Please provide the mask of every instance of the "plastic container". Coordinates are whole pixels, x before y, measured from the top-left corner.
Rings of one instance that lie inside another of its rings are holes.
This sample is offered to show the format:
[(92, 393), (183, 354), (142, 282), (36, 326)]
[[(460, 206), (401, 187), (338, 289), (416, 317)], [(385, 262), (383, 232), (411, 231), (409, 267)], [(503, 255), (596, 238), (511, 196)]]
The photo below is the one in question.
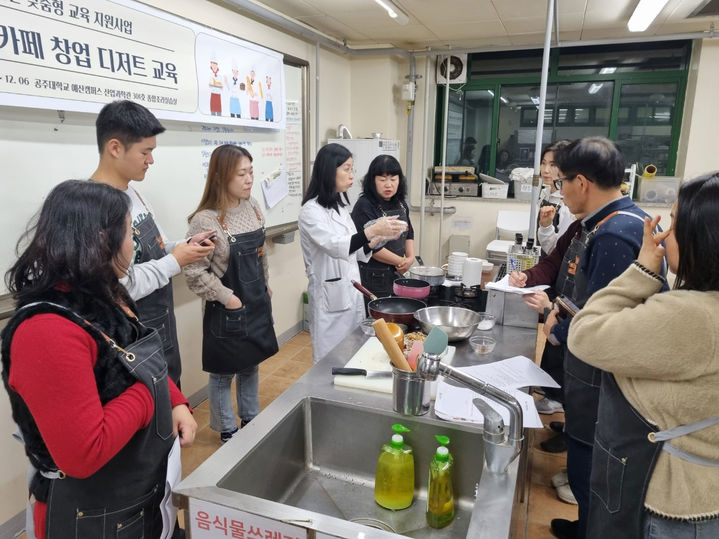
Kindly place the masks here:
[(485, 182), (481, 184), (481, 197), (483, 198), (506, 199), (508, 195), (509, 183), (501, 184), (494, 184)]
[(372, 318), (366, 318), (360, 323), (360, 327), (364, 334), (370, 336), (375, 336), (375, 331), (372, 325), (375, 320)]
[(496, 345), (496, 341), (491, 337), (483, 335), (477, 335), (470, 338), (470, 345), (476, 354), (482, 355), (491, 353), (494, 349)]
[(454, 461), (446, 446), (449, 442), (449, 438), (445, 436), (434, 436), (441, 445), (437, 449), (429, 467), (429, 473), (426, 518), (428, 525), (433, 528), (442, 528), (448, 525), (454, 519), (455, 513), (453, 489), (453, 471)]
[(532, 190), (532, 182), (528, 183), (520, 180), (513, 180), (514, 186), (514, 198), (517, 200), (524, 200), (526, 201), (531, 200)]
[(655, 176), (650, 178), (642, 177), (639, 180), (638, 193), (640, 202), (664, 203), (671, 204), (677, 199), (680, 182), (680, 177)]
[(375, 478), (375, 489), (374, 493), (376, 503), (385, 508), (392, 510), (404, 509), (410, 506), (413, 502), (415, 477), (414, 470), (414, 456), (411, 447), (405, 443), (402, 434), (410, 431), (401, 424), (395, 424), (391, 427), (395, 432), (390, 442), (382, 445), (378, 459)]
[(480, 320), (476, 328), (481, 331), (486, 331), (490, 330), (495, 326), (496, 320), (494, 315), (486, 312), (479, 312)]

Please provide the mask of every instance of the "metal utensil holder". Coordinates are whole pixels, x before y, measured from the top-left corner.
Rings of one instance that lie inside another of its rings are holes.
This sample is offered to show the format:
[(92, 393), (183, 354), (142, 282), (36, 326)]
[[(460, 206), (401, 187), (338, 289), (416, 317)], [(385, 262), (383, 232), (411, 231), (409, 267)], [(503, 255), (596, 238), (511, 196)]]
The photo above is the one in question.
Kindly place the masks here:
[(417, 416), (426, 414), (430, 408), (430, 395), (429, 384), (425, 384), (425, 379), (417, 372), (402, 370), (394, 367), (392, 368), (393, 378), (393, 407), (394, 411), (403, 415), (412, 415)]

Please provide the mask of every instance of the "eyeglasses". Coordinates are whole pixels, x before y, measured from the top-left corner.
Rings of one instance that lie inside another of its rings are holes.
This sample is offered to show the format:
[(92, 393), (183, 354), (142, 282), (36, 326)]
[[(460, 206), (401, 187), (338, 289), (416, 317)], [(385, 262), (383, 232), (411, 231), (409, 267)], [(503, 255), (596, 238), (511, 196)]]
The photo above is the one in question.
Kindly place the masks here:
[(563, 182), (567, 181), (568, 182), (573, 180), (576, 176), (572, 176), (570, 177), (564, 177), (553, 180), (553, 184), (557, 190), (561, 190)]

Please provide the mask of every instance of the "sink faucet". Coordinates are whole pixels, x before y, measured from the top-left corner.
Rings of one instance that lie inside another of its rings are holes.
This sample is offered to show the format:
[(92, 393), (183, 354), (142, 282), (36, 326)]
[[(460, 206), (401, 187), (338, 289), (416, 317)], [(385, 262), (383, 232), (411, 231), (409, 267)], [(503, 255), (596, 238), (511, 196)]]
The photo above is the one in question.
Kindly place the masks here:
[(520, 451), (523, 438), (523, 413), (520, 405), (516, 398), (500, 389), (441, 362), (441, 354), (423, 353), (418, 363), (417, 372), (426, 380), (435, 381), (438, 375), (443, 375), (504, 406), (510, 411), (510, 429), (506, 429), (501, 416), (481, 399), (474, 399), (473, 402), (484, 415), (484, 430), (483, 437), (485, 444), (485, 458), (488, 470), (497, 473), (505, 473), (510, 463), (516, 458)]

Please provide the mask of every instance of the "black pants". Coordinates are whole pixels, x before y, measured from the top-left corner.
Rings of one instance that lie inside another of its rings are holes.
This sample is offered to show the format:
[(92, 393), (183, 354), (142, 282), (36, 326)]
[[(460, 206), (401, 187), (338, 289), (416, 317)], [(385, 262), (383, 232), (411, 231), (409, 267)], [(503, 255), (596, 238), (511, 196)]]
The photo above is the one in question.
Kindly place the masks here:
[(559, 388), (545, 388), (545, 396), (560, 403), (564, 404), (564, 394), (563, 390), (564, 378), (564, 366), (565, 345), (556, 346), (546, 341), (544, 351), (541, 360), (540, 367), (556, 381), (560, 386)]

